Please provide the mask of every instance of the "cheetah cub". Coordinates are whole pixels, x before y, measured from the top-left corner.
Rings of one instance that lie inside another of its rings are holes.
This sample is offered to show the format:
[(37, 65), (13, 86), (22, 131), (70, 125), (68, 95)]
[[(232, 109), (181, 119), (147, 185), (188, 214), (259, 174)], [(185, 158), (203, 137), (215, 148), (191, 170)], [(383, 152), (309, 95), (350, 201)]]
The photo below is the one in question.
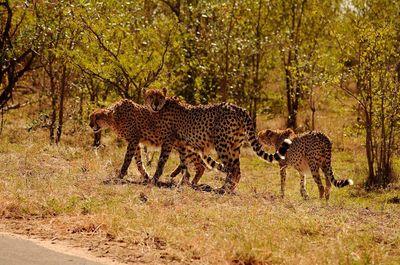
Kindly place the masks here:
[[(331, 183), (338, 188), (344, 187), (348, 185), (353, 185), (352, 179), (336, 180), (333, 173), (331, 165), (331, 158), (332, 144), (329, 138), (321, 132), (313, 131), (297, 135), (290, 129), (284, 130), (263, 130), (258, 133), (258, 137), (263, 144), (273, 147), (278, 148), (286, 138), (290, 138), (292, 143), (286, 154), (286, 160), (279, 160), (281, 181), (281, 194), (283, 198), (285, 191), (286, 169), (287, 166), (293, 166), (300, 174), (301, 179), (300, 186), (300, 193), (304, 199), (308, 199), (309, 197), (306, 190), (306, 180), (305, 175), (310, 172), (318, 186), (320, 199), (324, 198), (329, 201)], [(325, 176), (326, 187), (323, 186), (319, 173), (319, 168), (321, 168)]]

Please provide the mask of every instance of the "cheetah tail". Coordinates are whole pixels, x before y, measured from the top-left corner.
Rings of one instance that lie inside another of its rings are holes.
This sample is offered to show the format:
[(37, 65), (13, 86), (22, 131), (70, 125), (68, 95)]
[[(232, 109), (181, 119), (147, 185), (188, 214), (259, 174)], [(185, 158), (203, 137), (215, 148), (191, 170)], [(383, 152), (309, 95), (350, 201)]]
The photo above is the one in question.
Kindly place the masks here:
[(209, 156), (206, 157), (201, 154), (202, 155), (200, 155), (203, 161), (207, 166), (210, 169), (215, 169), (221, 172), (226, 173), (227, 173), (225, 166), (223, 164), (216, 161)]
[(354, 183), (352, 179), (338, 180), (335, 179), (331, 180), (331, 182), (335, 187), (340, 188), (350, 185), (350, 186), (355, 184)]
[(336, 188), (341, 188), (350, 185), (350, 186), (355, 184), (354, 183), (352, 179), (346, 179), (338, 180), (336, 179), (332, 170), (331, 163), (331, 153), (332, 145), (329, 140), (328, 142), (329, 144), (325, 149), (326, 164), (325, 165), (322, 169), (325, 175), (326, 176), (327, 176), (329, 180)]
[(292, 143), (292, 141), (288, 138), (286, 138), (283, 142), (281, 146), (279, 147), (278, 152), (277, 150), (278, 155), (282, 157), (282, 155), (284, 160), (284, 155), (285, 157), (287, 151)]
[(285, 159), (285, 155), (291, 144), (292, 143), (290, 139), (285, 139), (281, 146), (275, 154), (270, 154), (264, 151), (260, 142), (255, 132), (255, 123), (250, 117), (247, 112), (246, 114), (245, 112), (245, 120), (244, 118), (245, 123), (246, 133), (249, 141), (255, 153), (260, 157), (269, 162), (284, 160)]
[(249, 141), (255, 153), (260, 157), (269, 162), (284, 160), (285, 159), (285, 155), (291, 143), (290, 139), (286, 139), (278, 151), (273, 154), (270, 154), (264, 151), (259, 141), (256, 137), (257, 136), (251, 136), (250, 138), (249, 136)]
[(250, 142), (251, 146), (256, 154), (260, 157), (269, 162), (284, 160), (285, 158), (286, 153), (292, 143), (293, 142), (289, 139), (285, 139), (282, 144), (278, 150), (275, 154), (270, 154), (264, 151), (261, 144), (259, 139), (258, 138), (255, 133), (255, 127), (253, 122), (248, 120), (247, 124), (246, 129), (248, 137), (248, 141)]
[(328, 176), (330, 182), (337, 188), (341, 188), (349, 185), (353, 185), (354, 183), (352, 179), (336, 180), (334, 176), (333, 172), (329, 164), (326, 168), (323, 168), (324, 173), (327, 177)]
[(209, 156), (206, 156), (203, 152), (196, 150), (190, 146), (186, 146), (188, 149), (199, 156), (204, 164), (204, 166), (208, 168), (209, 169), (215, 169), (219, 171), (224, 173), (228, 173), (225, 166), (223, 164), (216, 161)]

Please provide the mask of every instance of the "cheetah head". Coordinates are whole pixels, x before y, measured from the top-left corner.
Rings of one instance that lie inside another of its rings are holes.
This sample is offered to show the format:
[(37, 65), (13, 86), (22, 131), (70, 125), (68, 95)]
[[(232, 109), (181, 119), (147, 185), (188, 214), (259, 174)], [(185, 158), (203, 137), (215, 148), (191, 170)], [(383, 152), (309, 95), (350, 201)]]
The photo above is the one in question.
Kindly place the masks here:
[(154, 89), (147, 89), (144, 93), (144, 98), (145, 106), (150, 110), (154, 112), (156, 112), (160, 111), (163, 107), (166, 101), (166, 89), (165, 87), (162, 91)]
[(263, 130), (258, 133), (258, 137), (262, 143), (268, 146), (273, 147), (279, 146), (285, 139), (289, 138), (293, 138), (295, 135), (294, 131), (292, 129), (278, 130), (272, 130), (266, 129), (268, 130)]
[(103, 109), (99, 109), (92, 112), (89, 116), (89, 126), (93, 129), (94, 133), (98, 133), (103, 127), (103, 129), (111, 127), (110, 125), (109, 116), (108, 110)]

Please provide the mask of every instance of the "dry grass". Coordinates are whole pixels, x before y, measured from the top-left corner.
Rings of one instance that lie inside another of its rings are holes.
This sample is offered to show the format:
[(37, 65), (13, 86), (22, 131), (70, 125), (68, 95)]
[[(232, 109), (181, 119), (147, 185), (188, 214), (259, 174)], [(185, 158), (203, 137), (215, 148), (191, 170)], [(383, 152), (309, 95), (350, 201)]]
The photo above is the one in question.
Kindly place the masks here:
[[(400, 210), (395, 198), (400, 196), (400, 188), (371, 193), (364, 192), (361, 187), (366, 170), (364, 156), (352, 143), (361, 139), (342, 137), (345, 148), (337, 148), (333, 155), (333, 167), (338, 178), (353, 178), (357, 184), (353, 187), (332, 191), (331, 202), (317, 200), (317, 187), (309, 177), (308, 189), (312, 199), (304, 202), (300, 196), (298, 174), (293, 170), (288, 171), (287, 198), (279, 199), (279, 171), (277, 165), (268, 164), (260, 160), (248, 149), (244, 149), (241, 161), (243, 175), (236, 195), (223, 196), (184, 188), (167, 189), (137, 185), (103, 185), (101, 181), (112, 175), (119, 169), (125, 150), (125, 145), (116, 139), (112, 133), (107, 133), (104, 139), (105, 147), (98, 150), (91, 149), (91, 134), (88, 128), (74, 127), (68, 124), (62, 145), (56, 146), (47, 145), (47, 132), (41, 129), (28, 133), (24, 116), (12, 113), (7, 116), (7, 122), (0, 139), (0, 217), (6, 229), (52, 239), (67, 240), (90, 249), (100, 255), (110, 256), (127, 263), (141, 262), (159, 264), (350, 264), (400, 264)], [(201, 182), (216, 186), (221, 185), (221, 173), (207, 172)], [(174, 154), (168, 162), (166, 172), (170, 171), (178, 162)], [(130, 168), (130, 178), (139, 179), (133, 164)], [(337, 140), (341, 137), (339, 132), (330, 137)]]

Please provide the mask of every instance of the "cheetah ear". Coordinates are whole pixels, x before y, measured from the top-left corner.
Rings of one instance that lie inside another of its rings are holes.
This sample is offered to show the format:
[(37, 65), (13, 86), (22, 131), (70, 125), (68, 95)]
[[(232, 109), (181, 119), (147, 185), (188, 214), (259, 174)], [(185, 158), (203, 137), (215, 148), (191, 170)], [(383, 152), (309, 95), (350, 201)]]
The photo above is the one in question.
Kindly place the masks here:
[(93, 113), (92, 113), (95, 120), (100, 120), (106, 118), (106, 111), (104, 109), (100, 109), (98, 110)]
[(294, 135), (295, 133), (291, 128), (287, 128), (286, 131), (288, 134), (289, 135)]
[(164, 86), (162, 90), (164, 97), (167, 95), (167, 88), (165, 87)]
[(272, 130), (268, 129), (266, 130), (264, 131), (266, 132), (264, 132), (267, 137), (268, 137), (272, 134)]

